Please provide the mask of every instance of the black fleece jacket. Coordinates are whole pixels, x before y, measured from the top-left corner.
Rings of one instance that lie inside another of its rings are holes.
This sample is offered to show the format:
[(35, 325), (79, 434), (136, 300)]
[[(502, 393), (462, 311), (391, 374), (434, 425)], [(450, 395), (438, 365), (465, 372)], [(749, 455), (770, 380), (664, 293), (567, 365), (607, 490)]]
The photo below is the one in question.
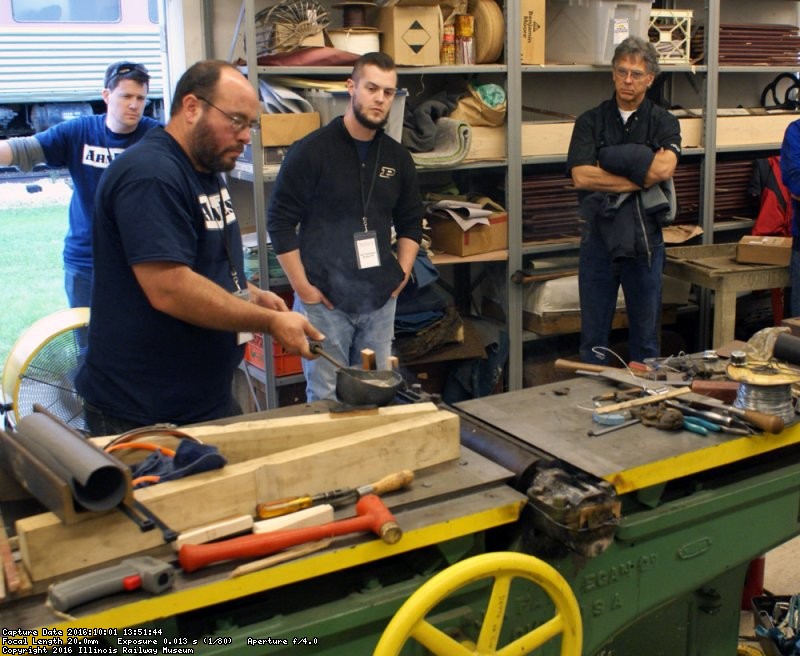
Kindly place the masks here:
[[(346, 130), (342, 117), (337, 117), (328, 124), (295, 143), (286, 154), (270, 197), (268, 216), (268, 233), (277, 254), (298, 249), (308, 278), (337, 308), (350, 313), (370, 312), (383, 306), (404, 276), (391, 248), (391, 227), (395, 228), (396, 236), (421, 241), (423, 205), (418, 186), (416, 170), (407, 149), (380, 130), (370, 144), (366, 162), (360, 161), (355, 142)], [(363, 216), (367, 219), (367, 229), (376, 232), (380, 258), (380, 267), (358, 269), (354, 236), (364, 232)]]

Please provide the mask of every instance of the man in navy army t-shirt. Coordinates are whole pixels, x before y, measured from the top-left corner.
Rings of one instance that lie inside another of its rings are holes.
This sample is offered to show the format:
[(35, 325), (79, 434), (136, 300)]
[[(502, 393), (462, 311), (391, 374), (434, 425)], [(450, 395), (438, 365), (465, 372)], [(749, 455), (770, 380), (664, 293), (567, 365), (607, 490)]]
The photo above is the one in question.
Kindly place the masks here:
[(71, 175), (74, 189), (69, 208), (69, 225), (63, 252), (66, 294), (71, 307), (84, 307), (90, 304), (93, 267), (92, 262), (92, 218), (95, 194), (100, 177), (114, 158), (160, 123), (150, 117), (143, 117), (150, 78), (147, 69), (141, 64), (122, 61), (111, 64), (106, 71), (102, 96), (107, 106), (107, 114), (80, 117), (60, 123), (31, 137), (14, 138), (0, 142), (0, 166), (14, 165), (25, 171), (31, 170), (35, 165), (45, 163), (52, 166), (67, 167)]

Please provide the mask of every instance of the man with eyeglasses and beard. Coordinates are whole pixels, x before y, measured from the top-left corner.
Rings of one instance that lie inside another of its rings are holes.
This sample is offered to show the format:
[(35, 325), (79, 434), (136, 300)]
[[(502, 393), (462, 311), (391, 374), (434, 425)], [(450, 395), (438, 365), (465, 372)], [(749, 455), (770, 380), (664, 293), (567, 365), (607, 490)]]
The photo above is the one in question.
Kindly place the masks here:
[(582, 231), (579, 258), (579, 290), (581, 313), (580, 357), (585, 363), (605, 363), (619, 287), (623, 290), (629, 326), (629, 357), (636, 361), (659, 356), (662, 281), (665, 252), (662, 228), (673, 220), (675, 212), (673, 174), (681, 152), (681, 138), (678, 120), (670, 113), (647, 98), (646, 93), (659, 73), (658, 55), (652, 43), (638, 37), (629, 37), (617, 46), (612, 61), (613, 97), (581, 115), (575, 123), (567, 158), (567, 171), (578, 190)]
[[(307, 315), (310, 321), (327, 335), (325, 349), (341, 362), (360, 367), (362, 349), (373, 349), (380, 367), (385, 367), (392, 348), (396, 298), (408, 281), (421, 240), (423, 207), (414, 164), (408, 150), (383, 132), (397, 89), (397, 74), (393, 60), (382, 52), (363, 54), (355, 63), (347, 87), (351, 100), (344, 114), (294, 144), (285, 157), (270, 197), (268, 227), (271, 243), (295, 293), (294, 309)], [(307, 400), (335, 399), (335, 369), (327, 363), (304, 359)], [(396, 236), (396, 254), (392, 249), (392, 229)]]
[(325, 339), (301, 314), (289, 312), (281, 297), (249, 284), (244, 275), (241, 233), (221, 172), (232, 170), (260, 114), (260, 105), (253, 87), (236, 68), (223, 61), (200, 61), (188, 69), (177, 83), (167, 127), (156, 129), (114, 161), (98, 186), (94, 218), (95, 286), (93, 290), (86, 359), (76, 378), (76, 388), (83, 398), (87, 424), (92, 435), (114, 434), (154, 423), (184, 424), (230, 416), (240, 412), (231, 390), (234, 371), (242, 360), (244, 345), (254, 331), (269, 333), (290, 352), (312, 358), (307, 339)]
[(31, 137), (12, 138), (6, 141), (0, 141), (0, 166), (14, 165), (24, 171), (30, 171), (37, 164), (68, 168), (73, 182), (73, 193), (69, 207), (69, 225), (64, 245), (63, 255), (66, 293), (70, 307), (89, 307), (92, 281), (92, 217), (95, 193), (101, 176), (114, 158), (160, 123), (152, 118), (143, 116), (150, 80), (149, 72), (143, 64), (121, 61), (109, 65), (105, 73), (102, 97), (107, 106), (106, 114), (80, 117), (65, 121)]

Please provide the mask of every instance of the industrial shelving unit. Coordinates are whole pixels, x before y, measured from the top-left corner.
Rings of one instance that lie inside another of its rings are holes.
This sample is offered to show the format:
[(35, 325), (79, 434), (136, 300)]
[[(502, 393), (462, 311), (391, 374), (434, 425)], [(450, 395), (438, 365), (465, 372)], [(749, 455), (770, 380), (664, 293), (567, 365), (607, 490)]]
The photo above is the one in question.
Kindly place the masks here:
[[(572, 113), (577, 114), (599, 103), (611, 85), (603, 82), (610, 73), (610, 65), (522, 65), (519, 31), (513, 27), (520, 24), (520, 4), (518, 0), (509, 0), (502, 5), (507, 28), (503, 63), (469, 66), (439, 66), (420, 68), (398, 68), (401, 81), (415, 75), (435, 76), (492, 74), (505, 81), (507, 99), (506, 138), (507, 155), (505, 161), (468, 164), (459, 169), (502, 169), (505, 176), (505, 206), (508, 212), (508, 251), (469, 258), (442, 257), (437, 261), (440, 265), (506, 261), (506, 273), (523, 267), (527, 258), (577, 249), (576, 239), (555, 243), (522, 242), (522, 169), (564, 163), (564, 156), (522, 156), (523, 105), (531, 93), (538, 98), (561, 96), (578, 78), (582, 82), (592, 80), (588, 94), (581, 83), (581, 93), (573, 97)], [(692, 9), (696, 24), (703, 24), (705, 31), (705, 56), (703, 64), (663, 63), (662, 69), (670, 78), (670, 91), (680, 96), (681, 83), (697, 97), (704, 117), (715, 117), (720, 100), (720, 81), (723, 76), (774, 75), (787, 69), (780, 67), (750, 66), (720, 66), (718, 61), (721, 14), (723, 10), (733, 18), (743, 11), (755, 11), (742, 0), (689, 0), (680, 3), (670, 2), (674, 9)], [(699, 224), (703, 229), (702, 243), (713, 243), (715, 234), (750, 226), (740, 222), (714, 224), (715, 178), (718, 152), (738, 150), (735, 146), (717, 149), (716, 120), (703, 120), (703, 147), (686, 149), (683, 156), (700, 159), (701, 190)], [(523, 344), (536, 336), (522, 329), (523, 288), (508, 282), (505, 293), (510, 351), (507, 376), (509, 390), (523, 387)], [(259, 134), (254, 133), (252, 174), (235, 171), (231, 176), (252, 184), (253, 207), (259, 243), (266, 243), (265, 184), (275, 179), (277, 167), (264, 167)], [(255, 49), (247, 50), (247, 73), (255, 85), (259, 75), (347, 76), (350, 67), (258, 67)], [(758, 4), (764, 21), (798, 23), (798, 0), (765, 0)], [(241, 27), (246, 42), (255, 44), (255, 0), (243, 0)], [(701, 295), (699, 316), (700, 336), (707, 334), (711, 308), (710, 299)], [(268, 408), (276, 405), (274, 374), (268, 361), (265, 372)], [(776, 135), (776, 141), (758, 147), (748, 146), (745, 151), (767, 151), (779, 149), (781, 135)], [(266, 250), (259, 249), (261, 280), (268, 280)], [(758, 103), (758, 98), (741, 98), (738, 103)]]
[[(266, 244), (266, 197), (265, 184), (274, 181), (278, 170), (278, 166), (264, 166), (259, 132), (254, 132), (252, 147), (252, 171), (238, 169), (230, 173), (232, 178), (252, 184), (253, 208), (258, 244)], [(308, 77), (334, 77), (345, 78), (351, 71), (351, 66), (267, 67), (258, 67), (256, 50), (251, 48), (246, 51), (247, 65), (245, 71), (256, 87), (259, 76), (270, 75), (290, 75)], [(462, 66), (397, 67), (401, 86), (406, 79), (423, 74), (427, 76), (459, 75), (463, 76), (492, 75), (507, 80), (509, 67), (505, 63)], [(501, 251), (463, 258), (446, 255), (433, 257), (436, 266), (467, 265), (490, 261), (507, 262), (520, 241), (510, 237), (509, 252)], [(276, 407), (277, 403), (277, 386), (297, 381), (297, 377), (289, 377), (285, 380), (275, 377), (272, 364), (267, 357), (263, 373), (252, 366), (248, 367), (248, 373), (261, 379), (265, 386), (267, 407)], [(473, 162), (457, 166), (459, 170), (505, 169), (510, 177), (513, 167), (508, 166), (509, 161), (519, 160), (518, 143), (508, 135), (509, 153), (506, 162)], [(255, 17), (255, 0), (243, 0), (241, 25), (246, 43), (256, 43)], [(259, 267), (261, 281), (269, 281), (266, 249), (259, 249)], [(515, 120), (520, 120), (518, 105), (509, 94), (507, 125), (513, 125)], [(506, 7), (506, 20), (508, 25), (513, 25), (518, 20), (516, 4)], [(506, 61), (510, 61), (513, 49), (518, 51), (519, 45), (509, 38), (506, 44)], [(519, 208), (514, 208), (514, 196), (509, 194), (509, 216), (519, 213)], [(509, 179), (506, 184), (506, 188), (511, 188), (519, 183)], [(430, 170), (419, 170), (420, 177), (425, 176)], [(269, 343), (265, 339), (265, 353)], [(264, 283), (274, 285), (276, 281)]]

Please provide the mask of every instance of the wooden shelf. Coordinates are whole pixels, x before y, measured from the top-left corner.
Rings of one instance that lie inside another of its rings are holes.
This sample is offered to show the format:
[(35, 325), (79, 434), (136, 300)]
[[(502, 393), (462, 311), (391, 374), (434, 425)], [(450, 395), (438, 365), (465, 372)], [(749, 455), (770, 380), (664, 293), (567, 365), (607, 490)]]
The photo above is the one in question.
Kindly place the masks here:
[(468, 256), (462, 257), (445, 253), (439, 253), (431, 255), (431, 260), (434, 265), (443, 265), (467, 263), (499, 261), (508, 261), (508, 250), (504, 249)]

